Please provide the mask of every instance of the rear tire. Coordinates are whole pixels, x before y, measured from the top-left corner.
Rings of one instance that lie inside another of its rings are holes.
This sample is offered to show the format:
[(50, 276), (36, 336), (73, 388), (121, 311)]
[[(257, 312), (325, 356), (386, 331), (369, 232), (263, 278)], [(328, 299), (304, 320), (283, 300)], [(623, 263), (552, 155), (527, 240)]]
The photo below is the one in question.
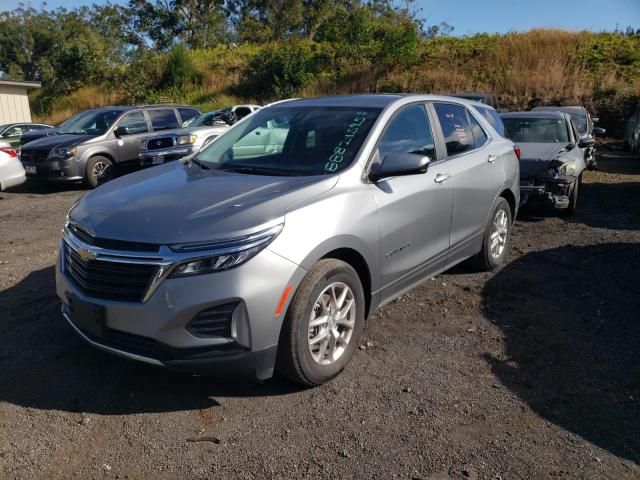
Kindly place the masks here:
[(277, 372), (292, 381), (310, 387), (320, 385), (337, 376), (348, 364), (358, 346), (364, 323), (365, 300), (362, 285), (358, 275), (350, 265), (337, 259), (323, 259), (313, 266), (301, 283), (290, 305), (281, 330), (276, 365)]
[(483, 271), (490, 271), (496, 269), (505, 262), (510, 241), (510, 236), (512, 224), (512, 216), (511, 209), (507, 201), (502, 197), (498, 197), (496, 202), (489, 217), (489, 222), (486, 228), (481, 251), (473, 258), (473, 264), (479, 269)]
[(90, 158), (87, 162), (85, 170), (85, 183), (91, 188), (95, 188), (104, 183), (105, 183), (113, 178), (113, 170), (114, 168), (113, 163), (109, 158), (102, 156), (95, 156)]

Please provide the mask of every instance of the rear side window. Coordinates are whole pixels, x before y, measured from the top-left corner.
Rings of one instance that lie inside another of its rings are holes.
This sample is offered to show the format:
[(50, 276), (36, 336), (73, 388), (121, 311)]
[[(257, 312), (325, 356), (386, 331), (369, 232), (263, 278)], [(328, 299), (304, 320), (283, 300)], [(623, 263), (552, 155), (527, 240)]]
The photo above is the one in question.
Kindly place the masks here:
[(129, 134), (135, 134), (144, 133), (148, 132), (148, 127), (144, 115), (142, 111), (136, 111), (127, 114), (123, 118), (118, 124), (118, 128), (123, 127), (128, 128)]
[(381, 161), (388, 153), (408, 153), (432, 157), (435, 158), (435, 145), (431, 127), (428, 118), (426, 110), (423, 105), (413, 105), (404, 109), (391, 120), (387, 128), (381, 137), (378, 148)]
[(494, 109), (479, 107), (475, 107), (477, 111), (481, 114), (502, 137), (506, 137), (505, 128), (502, 120), (499, 115)]
[(155, 110), (149, 110), (149, 114), (151, 121), (152, 127), (154, 131), (179, 128), (179, 123), (175, 113), (173, 109), (159, 109)]
[(178, 108), (179, 114), (180, 112), (181, 119), (183, 123), (199, 115), (199, 114), (198, 110), (191, 108)]
[(467, 114), (466, 109), (462, 106), (450, 104), (442, 104), (436, 103), (434, 106), (442, 129), (446, 144), (447, 154), (451, 156), (463, 153), (467, 151), (475, 149), (475, 143), (472, 129)]
[(468, 112), (467, 112), (471, 127), (474, 139), (474, 144), (475, 148), (480, 148), (485, 144), (488, 139), (488, 137), (477, 120)]

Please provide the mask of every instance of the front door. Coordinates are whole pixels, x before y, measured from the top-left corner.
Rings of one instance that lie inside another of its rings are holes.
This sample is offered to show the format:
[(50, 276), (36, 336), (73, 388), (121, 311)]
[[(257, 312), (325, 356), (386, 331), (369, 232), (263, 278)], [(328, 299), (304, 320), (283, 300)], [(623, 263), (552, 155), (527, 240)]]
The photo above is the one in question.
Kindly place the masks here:
[(377, 149), (377, 154), (382, 162), (388, 153), (410, 153), (429, 157), (432, 161), (426, 173), (388, 178), (370, 185), (378, 208), (381, 238), (381, 265), (382, 303), (394, 297), (431, 273), (435, 272), (444, 266), (449, 246), (449, 234), (452, 204), (452, 187), (449, 181), (446, 162), (437, 161), (435, 142), (426, 108), (422, 103), (403, 107), (390, 121), (380, 139)]
[(116, 129), (123, 127), (127, 127), (128, 133), (122, 135), (116, 139), (117, 146), (115, 149), (118, 163), (137, 161), (140, 150), (140, 144), (143, 139), (149, 135), (149, 128), (146, 120), (143, 111), (134, 111), (126, 114), (118, 123), (115, 128)]

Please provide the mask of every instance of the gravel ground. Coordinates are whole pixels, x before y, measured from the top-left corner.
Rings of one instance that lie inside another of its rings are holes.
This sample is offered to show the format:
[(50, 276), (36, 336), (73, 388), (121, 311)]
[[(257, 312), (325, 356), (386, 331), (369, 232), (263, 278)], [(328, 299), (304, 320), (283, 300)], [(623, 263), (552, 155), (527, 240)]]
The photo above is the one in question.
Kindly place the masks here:
[(599, 172), (586, 172), (578, 214), (570, 219), (538, 212), (524, 212), (515, 224), (509, 264), (494, 274), (477, 273), (463, 265), (433, 279), (377, 312), (369, 321), (361, 348), (347, 370), (329, 385), (304, 391), (277, 379), (262, 385), (176, 374), (115, 358), (86, 346), (61, 319), (54, 291), (53, 267), (63, 216), (84, 190), (25, 188), (0, 196), (0, 478), (236, 479), (268, 478), (493, 479), (545, 478), (640, 479), (640, 161), (612, 149), (602, 153)]

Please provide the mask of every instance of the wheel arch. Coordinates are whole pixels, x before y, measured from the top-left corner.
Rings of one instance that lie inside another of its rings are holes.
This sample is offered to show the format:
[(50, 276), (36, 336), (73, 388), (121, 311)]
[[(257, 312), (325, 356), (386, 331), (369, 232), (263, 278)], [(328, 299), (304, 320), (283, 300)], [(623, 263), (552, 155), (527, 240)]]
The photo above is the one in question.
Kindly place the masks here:
[(340, 260), (348, 264), (355, 270), (359, 277), (365, 294), (365, 318), (369, 318), (372, 300), (372, 294), (371, 273), (369, 265), (363, 256), (356, 249), (345, 247), (332, 250), (320, 258), (323, 259), (335, 259)]
[(513, 192), (508, 188), (501, 192), (499, 196), (505, 199), (509, 205), (512, 215), (512, 221), (514, 223), (517, 212), (517, 203), (516, 198)]

